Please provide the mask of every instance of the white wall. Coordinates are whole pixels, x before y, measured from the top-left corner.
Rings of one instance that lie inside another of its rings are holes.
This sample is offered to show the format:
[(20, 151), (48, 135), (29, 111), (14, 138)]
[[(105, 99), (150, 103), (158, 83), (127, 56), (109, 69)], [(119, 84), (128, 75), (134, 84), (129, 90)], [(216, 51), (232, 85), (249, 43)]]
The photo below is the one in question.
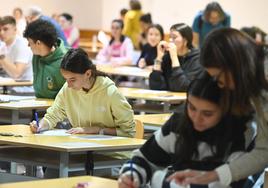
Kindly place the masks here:
[[(99, 29), (101, 28), (109, 31), (111, 20), (119, 17), (119, 12), (121, 8), (128, 7), (128, 0), (0, 0), (1, 7), (0, 8), (0, 16), (11, 14), (14, 7), (20, 6), (24, 9), (34, 4), (41, 6), (45, 14), (50, 15), (55, 12), (61, 13), (65, 11), (73, 14), (76, 23), (80, 28)], [(166, 33), (172, 24), (180, 22), (184, 22), (191, 25), (195, 14), (200, 10), (204, 9), (205, 5), (212, 0), (141, 0), (144, 12), (151, 12), (154, 21), (164, 26)], [(226, 11), (230, 13), (232, 17), (232, 26), (237, 28), (254, 25), (258, 26), (268, 32), (268, 24), (266, 20), (268, 17), (268, 13), (267, 9), (268, 5), (268, 0), (218, 0), (218, 1)]]

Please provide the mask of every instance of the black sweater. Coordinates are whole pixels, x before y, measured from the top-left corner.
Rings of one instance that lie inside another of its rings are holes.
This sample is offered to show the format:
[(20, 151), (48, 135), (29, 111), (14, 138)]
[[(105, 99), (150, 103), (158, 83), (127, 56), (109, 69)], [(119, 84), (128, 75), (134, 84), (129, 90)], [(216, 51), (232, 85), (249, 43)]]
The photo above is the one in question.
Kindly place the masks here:
[(139, 58), (137, 62), (137, 66), (138, 66), (138, 62), (139, 62), (141, 58), (144, 58), (146, 63), (146, 66), (149, 66), (154, 64), (154, 59), (156, 58), (157, 54), (157, 47), (153, 47), (148, 44), (147, 44), (145, 45), (144, 45), (143, 49)]
[(200, 51), (196, 49), (192, 49), (187, 55), (182, 57), (178, 56), (179, 61), (180, 63), (180, 67), (178, 67), (172, 68), (171, 61), (169, 53), (165, 54), (162, 60), (162, 62), (161, 67), (162, 71), (155, 71), (155, 70), (150, 74), (149, 79), (149, 83), (150, 89), (157, 90), (181, 91), (186, 91), (191, 81), (195, 79), (204, 72), (204, 68), (200, 65), (199, 59)]

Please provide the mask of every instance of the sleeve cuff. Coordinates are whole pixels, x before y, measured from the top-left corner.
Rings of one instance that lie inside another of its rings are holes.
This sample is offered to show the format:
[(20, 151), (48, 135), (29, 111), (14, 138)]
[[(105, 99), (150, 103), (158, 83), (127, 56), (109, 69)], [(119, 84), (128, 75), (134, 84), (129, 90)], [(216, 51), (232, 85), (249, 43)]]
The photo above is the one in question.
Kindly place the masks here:
[(225, 164), (217, 168), (216, 169), (217, 175), (218, 173), (219, 181), (220, 183), (227, 186), (231, 183), (232, 179), (232, 175), (228, 164)]

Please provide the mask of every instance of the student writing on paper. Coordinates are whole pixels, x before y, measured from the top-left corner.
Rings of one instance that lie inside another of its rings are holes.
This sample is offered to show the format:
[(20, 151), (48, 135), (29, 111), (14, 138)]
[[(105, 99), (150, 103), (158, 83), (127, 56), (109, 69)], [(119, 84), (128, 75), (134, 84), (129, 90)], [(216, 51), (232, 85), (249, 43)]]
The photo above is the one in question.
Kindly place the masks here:
[(135, 124), (133, 118), (133, 112), (125, 97), (119, 92), (114, 83), (103, 73), (96, 70), (96, 66), (92, 63), (85, 51), (81, 49), (70, 49), (64, 57), (61, 64), (61, 72), (66, 81), (66, 82), (58, 94), (52, 106), (47, 111), (43, 119), (40, 121), (38, 130), (34, 122), (31, 124), (32, 131), (37, 132), (55, 127), (57, 122), (61, 121), (67, 118), (70, 122), (73, 128), (68, 131), (68, 133), (77, 134), (102, 134), (123, 136), (132, 137), (134, 133)]
[(34, 55), (32, 60), (34, 77), (33, 84), (35, 92), (36, 97), (41, 98), (50, 98), (54, 99), (61, 88), (65, 81), (60, 72), (60, 64), (62, 59), (64, 55), (68, 49), (64, 45), (63, 41), (61, 39), (57, 38), (57, 34), (56, 30), (53, 25), (49, 22), (41, 19), (35, 21), (28, 24), (24, 33), (24, 37), (27, 38), (30, 47)]
[(199, 50), (195, 49), (192, 45), (192, 41), (193, 37), (191, 28), (187, 25), (183, 23), (179, 23), (171, 26), (170, 31), (170, 42), (162, 41), (158, 44), (157, 49), (157, 56), (154, 62), (153, 70), (149, 77), (149, 85), (150, 89), (158, 90), (181, 91), (186, 91), (189, 84), (193, 80), (199, 76), (203, 71), (203, 69), (199, 62)]
[[(245, 152), (247, 148), (254, 138), (254, 120), (250, 113), (239, 116), (234, 115), (222, 108), (222, 90), (217, 86), (217, 82), (207, 75), (204, 75), (203, 77), (192, 82), (188, 89), (187, 98), (185, 109), (178, 113), (174, 113), (161, 129), (156, 132), (140, 149), (134, 151), (132, 161), (134, 181), (131, 181), (130, 176), (131, 171), (129, 163), (124, 164), (121, 170), (121, 174), (119, 180), (119, 188), (138, 187), (150, 182), (154, 188), (178, 188), (182, 187), (174, 181), (169, 181), (168, 177), (178, 171), (186, 169), (210, 170), (215, 168), (232, 160)], [(221, 184), (216, 180), (207, 186), (210, 188), (228, 187)], [(231, 186), (240, 188), (242, 182), (236, 182)], [(218, 171), (218, 173), (228, 173), (227, 168), (226, 171)]]
[(190, 170), (186, 173), (178, 174), (174, 178), (179, 179), (189, 184), (206, 184), (215, 181), (220, 180), (223, 184), (227, 185), (231, 182), (239, 180), (263, 170), (267, 167), (268, 161), (268, 118), (267, 114), (268, 110), (267, 94), (268, 88), (268, 84), (265, 78), (264, 67), (264, 53), (263, 48), (255, 43), (255, 41), (245, 34), (235, 29), (225, 28), (211, 32), (202, 46), (200, 62), (214, 79), (217, 80), (219, 87), (224, 88), (224, 103), (228, 108), (231, 103), (230, 109), (237, 114), (244, 114), (253, 111), (256, 117), (257, 133), (255, 144), (252, 150), (239, 158), (232, 161), (228, 164), (222, 165), (220, 169), (229, 169), (231, 173), (227, 173), (223, 176), (217, 173), (216, 170), (203, 171), (199, 172)]

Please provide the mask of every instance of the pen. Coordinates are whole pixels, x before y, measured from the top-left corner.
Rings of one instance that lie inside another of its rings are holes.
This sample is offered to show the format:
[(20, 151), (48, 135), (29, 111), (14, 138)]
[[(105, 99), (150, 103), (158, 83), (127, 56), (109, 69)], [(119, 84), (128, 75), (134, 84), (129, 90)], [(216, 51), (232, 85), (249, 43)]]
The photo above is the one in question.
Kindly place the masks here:
[(35, 115), (35, 119), (37, 127), (39, 127), (39, 121), (37, 112), (35, 112), (34, 115)]

